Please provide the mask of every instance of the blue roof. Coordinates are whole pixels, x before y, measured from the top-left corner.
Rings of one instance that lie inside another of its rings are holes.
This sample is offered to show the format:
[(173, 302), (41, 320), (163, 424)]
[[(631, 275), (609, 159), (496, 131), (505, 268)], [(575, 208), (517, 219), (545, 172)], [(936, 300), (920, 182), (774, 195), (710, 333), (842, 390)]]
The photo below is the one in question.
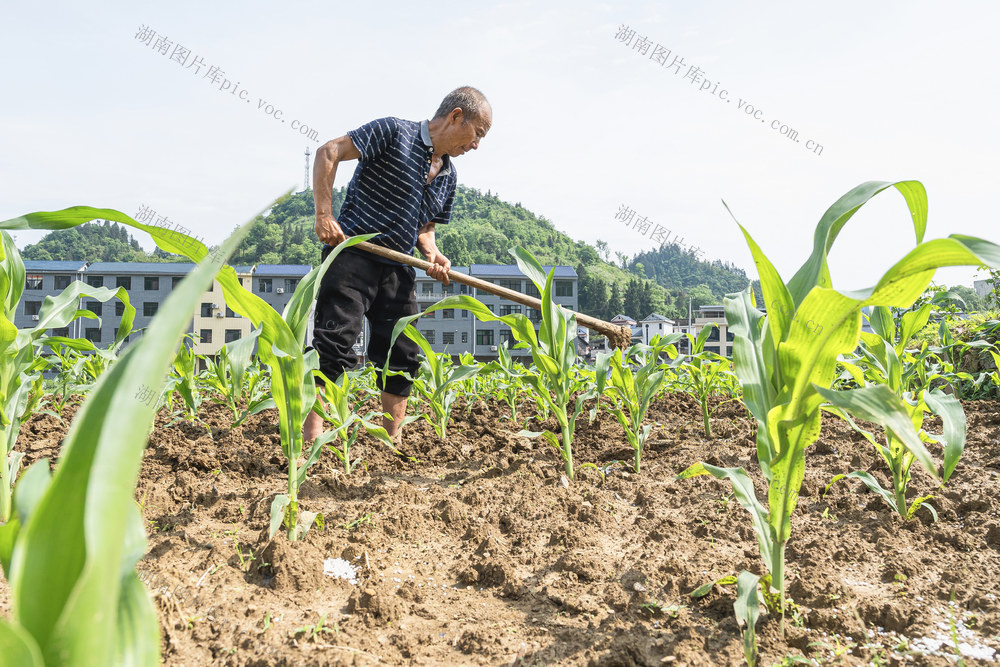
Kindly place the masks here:
[(286, 265), (258, 264), (255, 273), (256, 276), (276, 276), (303, 277), (313, 268), (309, 265)]
[[(151, 275), (186, 275), (197, 265), (189, 262), (168, 263), (144, 262), (94, 262), (87, 268), (86, 272), (98, 274), (128, 274)], [(233, 266), (237, 273), (249, 273), (254, 269), (252, 265)]]
[(74, 272), (83, 271), (86, 266), (86, 262), (73, 260), (66, 261), (40, 260), (24, 260), (24, 266), (26, 271), (53, 271)]
[[(515, 264), (506, 265), (488, 264), (472, 264), (470, 268), (471, 275), (476, 276), (505, 277), (524, 277), (518, 266)], [(574, 268), (570, 266), (555, 266), (555, 278), (576, 278), (577, 274)], [(547, 273), (554, 267), (548, 266), (542, 266), (543, 270)]]

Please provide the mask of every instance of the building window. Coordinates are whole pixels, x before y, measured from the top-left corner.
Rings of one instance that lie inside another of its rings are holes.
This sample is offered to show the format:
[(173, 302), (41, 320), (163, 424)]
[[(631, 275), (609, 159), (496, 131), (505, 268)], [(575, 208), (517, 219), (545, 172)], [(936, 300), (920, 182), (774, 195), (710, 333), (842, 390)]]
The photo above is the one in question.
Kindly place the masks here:
[(494, 331), (491, 329), (481, 329), (476, 332), (476, 345), (494, 345)]
[(536, 298), (540, 298), (540, 294), (536, 286), (533, 282), (529, 282), (529, 283), (525, 292), (527, 295)]
[(144, 279), (144, 289), (147, 291), (154, 291), (159, 289), (159, 281), (158, 277), (154, 277), (146, 276)]
[(91, 312), (100, 317), (102, 313), (102, 303), (98, 301), (89, 301), (86, 306), (87, 310)]
[(455, 319), (455, 313), (454, 309), (444, 309), (440, 312), (442, 312), (442, 319)]
[(201, 329), (199, 337), (201, 343), (212, 343), (212, 329)]
[[(720, 333), (718, 327), (713, 327), (706, 341), (715, 342), (720, 340)], [(715, 351), (718, 352), (718, 347), (717, 345)]]
[(55, 275), (54, 278), (54, 285), (55, 289), (60, 290), (64, 289), (68, 287), (71, 281), (71, 276), (65, 275)]
[(521, 279), (500, 279), (498, 282), (499, 286), (511, 290), (521, 292)]
[[(121, 330), (121, 326), (116, 326), (114, 330), (115, 332), (115, 339), (117, 339), (119, 335)], [(130, 335), (126, 335), (124, 339), (122, 339), (122, 343), (128, 343), (129, 341)]]
[(238, 329), (225, 329), (225, 342), (228, 343), (233, 342), (240, 339), (241, 335), (241, 331)]
[(434, 286), (432, 282), (425, 282), (427, 281), (421, 283), (421, 291), (422, 295), (429, 295), (433, 293)]
[(726, 356), (731, 357), (732, 355), (732, 346), (727, 346), (727, 349)]
[(69, 337), (69, 332), (68, 327), (59, 328), (50, 330), (50, 335), (60, 337)]
[[(478, 288), (477, 287), (475, 291), (475, 295), (478, 299), (478, 297), (489, 296), (493, 296), (493, 295), (486, 291)], [(485, 282), (489, 283), (493, 281), (490, 281), (486, 280)]]
[(448, 344), (454, 344), (455, 340), (455, 331), (447, 331), (442, 333), (442, 343), (447, 345)]
[(468, 332), (466, 331), (462, 331), (461, 334), (461, 343), (463, 344), (467, 344), (468, 342)]
[(469, 288), (466, 284), (461, 284), (459, 290), (460, 288), (460, 294), (468, 294)]
[(499, 340), (500, 344), (509, 348), (512, 343), (512, 332), (509, 330), (501, 330), (499, 333)]
[(203, 302), (201, 305), (201, 317), (212, 317), (212, 304)]
[(158, 310), (158, 302), (143, 302), (143, 315), (147, 317), (155, 316)]
[(424, 311), (421, 316), (425, 318), (432, 319), (436, 318), (436, 311), (429, 311), (431, 312)]
[(24, 314), (28, 316), (32, 316), (40, 314), (41, 301), (24, 301)]
[(26, 274), (25, 279), (25, 289), (30, 290), (39, 290), (43, 289), (43, 276), (40, 274)]
[(500, 315), (502, 316), (514, 314), (521, 314), (522, 307), (519, 305), (502, 304), (500, 307)]
[(455, 286), (452, 282), (447, 285), (442, 285), (442, 293), (446, 295), (450, 295), (454, 293), (454, 288)]
[(542, 319), (540, 311), (532, 308), (526, 308), (526, 314), (529, 320), (533, 323), (539, 323)]
[(237, 313), (234, 312), (231, 308), (227, 306), (226, 309), (226, 317), (229, 318), (238, 318), (243, 317)]
[(734, 340), (734, 335), (731, 331), (727, 330), (726, 336), (726, 340), (729, 342), (733, 342)]
[(85, 338), (90, 341), (96, 344), (101, 342), (101, 328), (85, 328)]
[(118, 276), (116, 279), (116, 288), (120, 287), (127, 290), (131, 290), (131, 276)]
[(435, 344), (435, 330), (421, 330), (421, 334), (424, 336), (428, 343)]
[(464, 309), (462, 309), (461, 312), (461, 317), (464, 318), (468, 318), (468, 311)]
[(555, 280), (555, 296), (560, 297), (573, 297), (573, 285), (572, 281), (566, 280)]
[(272, 293), (272, 279), (262, 279), (264, 278), (258, 280), (258, 293)]
[(710, 352), (718, 354), (721, 348), (717, 345), (711, 346), (707, 345), (703, 348), (706, 352)]
[(286, 278), (285, 281), (285, 289), (287, 293), (293, 293), (297, 287), (300, 279), (296, 279)]
[(179, 285), (183, 278), (182, 276), (173, 276), (171, 282), (171, 289), (174, 289)]
[(119, 301), (115, 301), (115, 317), (119, 317), (123, 316), (125, 307), (123, 302)]

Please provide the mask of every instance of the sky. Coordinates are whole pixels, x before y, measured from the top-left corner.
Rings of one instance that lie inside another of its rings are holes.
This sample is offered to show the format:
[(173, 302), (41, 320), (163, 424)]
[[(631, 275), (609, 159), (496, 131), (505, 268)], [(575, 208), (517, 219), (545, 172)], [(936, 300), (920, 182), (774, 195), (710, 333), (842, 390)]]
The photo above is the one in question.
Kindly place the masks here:
[[(303, 190), (306, 151), (380, 116), (429, 119), (446, 93), (461, 84), (482, 89), (493, 107), (494, 125), (477, 150), (455, 159), (460, 183), (520, 203), (575, 239), (607, 242), (612, 252), (632, 254), (655, 247), (651, 234), (658, 224), (688, 246), (756, 274), (745, 240), (724, 202), (788, 280), (811, 252), (814, 227), (828, 206), (864, 181), (920, 180), (929, 192), (928, 240), (959, 232), (1000, 242), (1000, 226), (991, 203), (999, 170), (1000, 131), (993, 119), (1000, 97), (995, 68), (1000, 59), (1000, 44), (991, 34), (1000, 20), (1000, 4), (988, 2), (844, 2), (833, 3), (532, 2), (466, 3), (190, 2), (8, 3), (0, 27), (5, 48), (0, 55), (0, 219), (76, 205), (114, 208), (134, 216), (143, 208), (216, 244), (288, 189)], [(892, 189), (877, 196), (848, 223), (831, 252), (832, 284), (843, 291), (870, 286), (915, 244), (904, 198)], [(940, 270), (938, 282), (971, 285), (974, 269)], [(646, 234), (618, 219), (630, 211), (652, 223)], [(16, 233), (19, 248), (38, 239), (40, 232)], [(354, 163), (341, 167), (335, 185), (347, 185)]]

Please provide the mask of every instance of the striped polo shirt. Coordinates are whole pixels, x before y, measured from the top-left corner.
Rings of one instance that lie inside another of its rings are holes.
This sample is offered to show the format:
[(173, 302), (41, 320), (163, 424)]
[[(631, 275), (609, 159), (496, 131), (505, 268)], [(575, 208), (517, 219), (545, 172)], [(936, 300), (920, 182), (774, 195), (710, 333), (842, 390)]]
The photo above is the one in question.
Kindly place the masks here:
[[(444, 154), (442, 168), (430, 184), (425, 182), (432, 163), (433, 149), (427, 120), (417, 122), (386, 116), (349, 131), (348, 135), (361, 154), (360, 162), (347, 188), (345, 199), (337, 220), (346, 235), (379, 233), (371, 242), (408, 254), (413, 253), (419, 229), (429, 222), (445, 224), (449, 221), (457, 182), (457, 173), (449, 155)], [(398, 263), (372, 256), (381, 261), (393, 264)]]

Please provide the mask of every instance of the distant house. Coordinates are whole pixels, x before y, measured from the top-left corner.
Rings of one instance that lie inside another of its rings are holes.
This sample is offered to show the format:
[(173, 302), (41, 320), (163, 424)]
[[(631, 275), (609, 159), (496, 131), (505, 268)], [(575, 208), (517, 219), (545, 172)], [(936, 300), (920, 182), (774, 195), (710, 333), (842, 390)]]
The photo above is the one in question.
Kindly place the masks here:
[[(679, 319), (674, 322), (674, 332), (687, 333), (697, 337), (703, 329), (711, 324), (715, 325), (714, 330), (709, 334), (704, 347), (705, 351), (714, 352), (728, 357), (732, 357), (732, 343), (734, 336), (728, 329), (723, 305), (709, 305), (699, 307), (697, 313), (691, 320), (685, 319)], [(686, 354), (690, 352), (688, 341), (686, 337), (677, 342), (679, 352)], [(725, 340), (726, 344), (721, 343)]]
[(675, 321), (657, 313), (652, 313), (645, 318), (639, 321), (641, 341), (647, 345), (653, 337), (658, 335), (663, 336), (674, 332)]
[(619, 326), (624, 325), (635, 326), (638, 324), (637, 321), (623, 314), (619, 314), (610, 320), (611, 323)]

